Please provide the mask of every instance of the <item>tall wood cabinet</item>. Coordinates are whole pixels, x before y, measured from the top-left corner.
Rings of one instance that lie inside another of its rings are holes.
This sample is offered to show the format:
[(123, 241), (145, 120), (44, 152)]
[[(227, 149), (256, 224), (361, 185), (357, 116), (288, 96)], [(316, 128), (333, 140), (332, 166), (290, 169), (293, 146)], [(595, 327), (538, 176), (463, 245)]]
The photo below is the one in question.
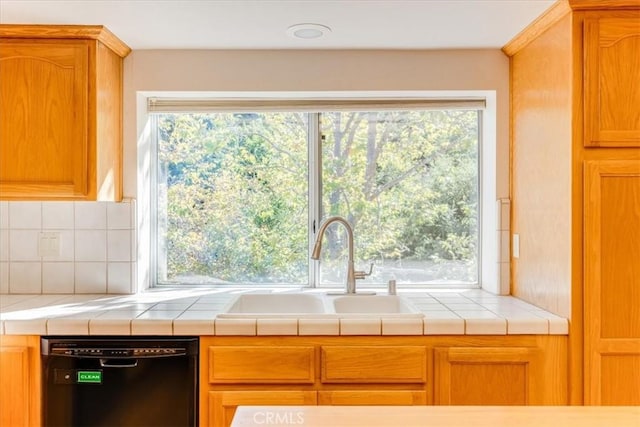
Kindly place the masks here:
[(628, 160), (595, 160), (585, 162), (585, 328), (585, 383), (588, 394), (585, 398), (590, 403), (608, 405), (613, 404), (640, 405), (640, 161)]
[(550, 311), (570, 317), (570, 400), (573, 404), (612, 405), (640, 404), (640, 0), (562, 0), (502, 49), (510, 56), (511, 82), (512, 169), (511, 178), (513, 232), (520, 234), (520, 256), (512, 262), (512, 294)]
[(0, 200), (101, 200), (120, 201), (122, 196), (122, 59), (131, 50), (102, 26), (0, 25)]

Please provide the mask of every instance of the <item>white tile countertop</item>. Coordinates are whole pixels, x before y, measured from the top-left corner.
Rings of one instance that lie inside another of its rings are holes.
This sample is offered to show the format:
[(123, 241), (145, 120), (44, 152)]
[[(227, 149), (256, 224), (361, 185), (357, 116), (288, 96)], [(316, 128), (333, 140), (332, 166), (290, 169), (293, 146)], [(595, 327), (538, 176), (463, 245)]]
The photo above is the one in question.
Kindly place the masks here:
[[(224, 335), (228, 336), (305, 335), (499, 335), (544, 334), (565, 335), (569, 332), (567, 320), (511, 296), (497, 296), (481, 290), (403, 290), (398, 293), (406, 298), (425, 315), (411, 318), (377, 316), (372, 314), (355, 318), (331, 316), (272, 318), (217, 318), (238, 294), (273, 292), (300, 292), (300, 289), (282, 288), (266, 290), (229, 288), (217, 289), (190, 288), (182, 290), (157, 290), (134, 295), (68, 295), (0, 294), (0, 334), (23, 335)], [(323, 293), (328, 290), (315, 289), (303, 292)]]

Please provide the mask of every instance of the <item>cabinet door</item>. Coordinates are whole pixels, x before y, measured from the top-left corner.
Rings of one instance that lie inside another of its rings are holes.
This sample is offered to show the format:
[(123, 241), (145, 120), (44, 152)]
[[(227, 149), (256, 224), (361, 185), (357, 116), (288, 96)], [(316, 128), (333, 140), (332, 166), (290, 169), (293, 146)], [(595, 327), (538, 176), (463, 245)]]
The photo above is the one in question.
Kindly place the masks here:
[(640, 405), (640, 160), (622, 161), (590, 161), (585, 164), (584, 282), (585, 384), (585, 403), (595, 405)]
[(31, 336), (20, 336), (0, 335), (0, 426), (31, 426), (35, 427), (40, 425), (40, 394), (39, 337)]
[(435, 403), (442, 405), (518, 405), (541, 404), (539, 382), (544, 380), (539, 368), (539, 350), (535, 348), (489, 348), (457, 347), (435, 349)]
[(210, 346), (208, 350), (208, 379), (210, 384), (237, 384), (250, 383), (259, 384), (274, 383), (289, 384), (293, 383), (302, 384), (313, 384), (315, 377), (315, 350), (313, 346)]
[(599, 146), (622, 147), (640, 146), (640, 12), (634, 11), (617, 17), (585, 19), (584, 30), (584, 50), (585, 142), (585, 146)]
[(28, 379), (29, 371), (28, 367), (29, 349), (26, 347), (0, 347), (0, 425), (5, 426), (29, 426), (29, 386)]
[(401, 346), (322, 346), (321, 353), (321, 383), (426, 383), (427, 349), (423, 346)]
[(89, 53), (88, 42), (79, 40), (51, 42), (41, 41), (10, 41), (0, 40), (0, 135), (0, 196), (5, 199), (18, 198), (81, 198), (87, 195), (89, 178), (88, 151), (88, 116), (89, 108), (88, 89)]
[[(209, 392), (209, 425), (216, 427), (228, 427), (231, 423), (237, 407), (241, 405), (254, 405), (259, 406), (272, 405), (287, 406), (316, 405), (317, 401), (317, 393), (314, 391), (215, 391)], [(284, 412), (277, 414), (280, 420), (290, 421), (292, 425), (297, 423), (296, 414)], [(275, 414), (265, 414), (265, 418), (268, 416), (275, 416)]]

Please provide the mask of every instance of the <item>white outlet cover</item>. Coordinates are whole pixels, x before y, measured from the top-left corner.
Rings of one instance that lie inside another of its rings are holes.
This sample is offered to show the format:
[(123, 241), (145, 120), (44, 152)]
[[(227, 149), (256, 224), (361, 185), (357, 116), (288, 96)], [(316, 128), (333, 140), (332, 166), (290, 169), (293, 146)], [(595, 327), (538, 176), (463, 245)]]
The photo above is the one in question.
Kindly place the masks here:
[(39, 249), (39, 256), (44, 257), (55, 257), (60, 255), (60, 232), (40, 232)]

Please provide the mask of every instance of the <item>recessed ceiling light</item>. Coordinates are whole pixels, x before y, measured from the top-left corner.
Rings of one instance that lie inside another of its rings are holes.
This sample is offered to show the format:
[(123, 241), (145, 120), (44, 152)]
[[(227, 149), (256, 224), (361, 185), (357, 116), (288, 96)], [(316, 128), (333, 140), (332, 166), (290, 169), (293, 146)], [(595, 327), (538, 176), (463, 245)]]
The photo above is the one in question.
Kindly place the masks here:
[(324, 25), (319, 24), (307, 23), (297, 24), (289, 27), (286, 32), (290, 37), (302, 39), (316, 39), (322, 37), (326, 34), (331, 32), (331, 28)]

